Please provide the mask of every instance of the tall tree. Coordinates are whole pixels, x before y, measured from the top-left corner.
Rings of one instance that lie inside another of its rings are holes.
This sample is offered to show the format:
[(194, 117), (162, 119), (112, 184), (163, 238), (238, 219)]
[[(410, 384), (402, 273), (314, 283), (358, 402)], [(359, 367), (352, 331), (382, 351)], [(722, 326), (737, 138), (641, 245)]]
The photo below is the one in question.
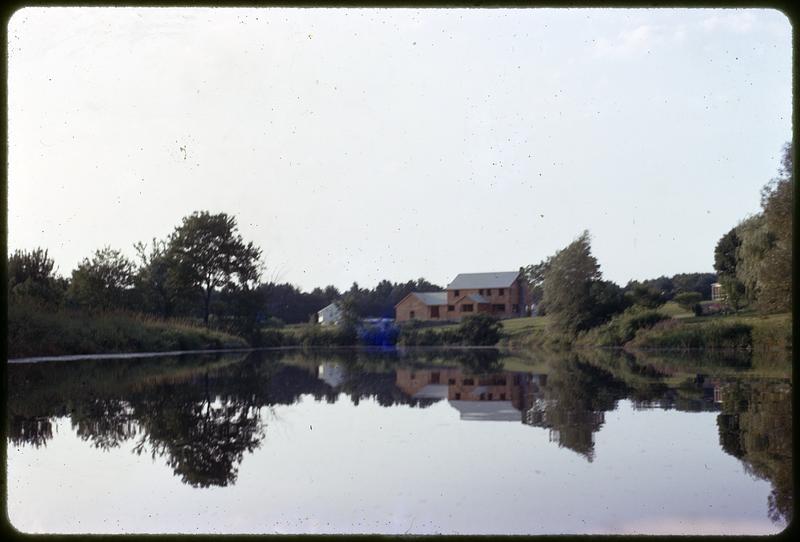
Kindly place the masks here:
[(584, 329), (590, 324), (592, 303), (591, 288), (593, 282), (601, 279), (598, 262), (591, 253), (589, 231), (584, 231), (575, 241), (555, 254), (550, 261), (550, 265), (544, 277), (543, 301), (547, 308), (550, 325), (558, 331), (572, 333)]
[(160, 240), (154, 238), (149, 246), (141, 242), (134, 245), (140, 262), (135, 278), (135, 285), (141, 296), (144, 310), (148, 312), (155, 312), (164, 318), (168, 318), (172, 315), (178, 300), (185, 292), (181, 290), (181, 281), (178, 275), (178, 267), (169, 249), (168, 241)]
[(244, 285), (254, 286), (260, 277), (261, 269), (261, 250), (251, 243), (245, 243), (238, 231), (236, 218), (223, 213), (211, 214), (207, 210), (184, 217), (181, 225), (176, 228), (170, 239), (170, 252), (179, 267), (184, 286), (196, 286), (203, 290), (203, 320), (208, 326), (211, 299), (214, 292), (225, 286), (233, 288)]
[(95, 251), (91, 259), (85, 258), (73, 272), (67, 296), (71, 302), (84, 308), (105, 310), (122, 308), (126, 308), (129, 303), (129, 295), (133, 286), (134, 264), (118, 250), (107, 247)]
[(765, 186), (762, 192), (762, 205), (766, 229), (770, 234), (771, 247), (762, 260), (761, 279), (761, 290), (758, 304), (761, 309), (767, 311), (785, 311), (791, 309), (792, 293), (792, 221), (794, 204), (793, 199), (793, 147), (791, 142), (784, 147), (784, 155), (778, 177)]

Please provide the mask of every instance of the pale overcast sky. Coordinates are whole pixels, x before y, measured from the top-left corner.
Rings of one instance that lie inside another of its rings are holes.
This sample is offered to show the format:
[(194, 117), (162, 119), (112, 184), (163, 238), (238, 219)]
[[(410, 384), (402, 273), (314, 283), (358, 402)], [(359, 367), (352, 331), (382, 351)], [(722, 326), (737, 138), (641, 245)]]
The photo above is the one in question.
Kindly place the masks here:
[(308, 288), (327, 285), (372, 287), (382, 278), (398, 281), (421, 277), (443, 285), (460, 272), (511, 270), (543, 260), (588, 228), (604, 277), (624, 285), (628, 280), (713, 270), (713, 250), (718, 238), (744, 217), (759, 210), (759, 189), (777, 173), (782, 147), (791, 137), (791, 26), (785, 15), (773, 10), (448, 9), (211, 9), (25, 8), (9, 22), (9, 249), (47, 247), (64, 275), (95, 250), (107, 244), (134, 256), (133, 243), (167, 235), (184, 216), (198, 209), (236, 215), (242, 235), (264, 249), (267, 275)]

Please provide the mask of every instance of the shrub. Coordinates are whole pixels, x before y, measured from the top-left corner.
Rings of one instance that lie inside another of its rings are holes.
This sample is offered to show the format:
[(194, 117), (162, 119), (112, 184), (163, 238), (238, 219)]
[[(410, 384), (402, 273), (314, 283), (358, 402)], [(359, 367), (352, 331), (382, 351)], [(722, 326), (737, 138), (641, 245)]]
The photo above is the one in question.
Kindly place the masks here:
[(639, 330), (651, 328), (660, 322), (669, 321), (670, 317), (664, 314), (654, 310), (646, 310), (641, 307), (634, 306), (628, 309), (620, 315), (612, 319), (607, 325), (600, 328), (594, 333), (596, 333), (594, 342), (599, 346), (621, 346), (634, 339)]
[(494, 345), (499, 341), (502, 324), (499, 320), (489, 315), (480, 313), (465, 317), (461, 322), (458, 329), (459, 334), (464, 344), (479, 346), (489, 346)]

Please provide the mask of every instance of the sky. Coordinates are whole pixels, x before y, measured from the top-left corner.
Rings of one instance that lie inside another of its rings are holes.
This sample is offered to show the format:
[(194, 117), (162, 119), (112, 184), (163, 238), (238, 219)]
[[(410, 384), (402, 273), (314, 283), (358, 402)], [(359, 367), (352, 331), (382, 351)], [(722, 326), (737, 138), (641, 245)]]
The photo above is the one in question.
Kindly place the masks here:
[(413, 9), (25, 8), (15, 13), (8, 26), (8, 250), (46, 247), (64, 276), (98, 248), (111, 245), (133, 258), (135, 242), (166, 237), (184, 217), (199, 209), (235, 215), (242, 237), (264, 249), (265, 279), (290, 282), (306, 290), (324, 285), (373, 287), (379, 280), (405, 281), (422, 277), (443, 286), (461, 272), (508, 271), (543, 260), (588, 230), (604, 278), (619, 283), (687, 272), (713, 272), (713, 250), (720, 237), (745, 217), (759, 211), (759, 189), (777, 174), (783, 145), (791, 139), (791, 23), (780, 11), (759, 9)]

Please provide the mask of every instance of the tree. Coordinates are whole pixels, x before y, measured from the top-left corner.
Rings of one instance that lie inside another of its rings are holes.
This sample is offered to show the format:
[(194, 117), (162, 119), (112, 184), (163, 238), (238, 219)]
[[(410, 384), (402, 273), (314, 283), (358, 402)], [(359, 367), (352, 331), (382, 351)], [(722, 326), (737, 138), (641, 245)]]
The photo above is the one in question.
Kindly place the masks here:
[(23, 298), (32, 299), (47, 305), (58, 305), (62, 302), (67, 285), (66, 280), (56, 275), (54, 260), (48, 256), (48, 251), (38, 248), (30, 251), (16, 250), (8, 259), (7, 267), (8, 275), (8, 290), (9, 298)]
[(763, 187), (761, 201), (766, 229), (769, 233), (771, 242), (770, 250), (763, 256), (760, 277), (760, 297), (758, 301), (759, 308), (765, 311), (787, 311), (791, 309), (792, 295), (792, 228), (793, 206), (793, 146), (789, 142), (784, 148), (784, 154), (778, 177)]
[(149, 248), (146, 244), (140, 242), (134, 245), (136, 251), (140, 261), (140, 266), (134, 280), (136, 288), (139, 292), (143, 303), (143, 309), (149, 312), (155, 312), (166, 318), (171, 316), (179, 299), (187, 294), (184, 287), (182, 291), (178, 265), (169, 249), (169, 242), (153, 238), (152, 243)]
[(96, 251), (91, 259), (85, 258), (73, 272), (67, 295), (70, 302), (88, 309), (94, 309), (107, 310), (127, 307), (130, 301), (129, 297), (133, 281), (134, 264), (118, 250), (105, 247)]
[(213, 214), (203, 210), (183, 218), (182, 224), (175, 229), (169, 242), (170, 257), (174, 258), (177, 264), (183, 287), (197, 287), (203, 290), (203, 320), (208, 326), (212, 293), (223, 287), (254, 286), (259, 279), (262, 267), (260, 260), (262, 251), (251, 243), (245, 243), (238, 233), (236, 218), (223, 213)]
[(720, 238), (715, 248), (714, 257), (714, 268), (719, 275), (735, 276), (737, 263), (736, 252), (741, 243), (737, 233), (737, 228), (734, 227), (728, 232)]
[(793, 147), (790, 142), (784, 147), (783, 157), (778, 176), (770, 181), (762, 190), (761, 198), (762, 212), (746, 219), (720, 239), (715, 250), (715, 267), (729, 300), (745, 297), (749, 303), (766, 312), (791, 310), (791, 273), (793, 194)]
[(591, 321), (591, 286), (594, 281), (600, 280), (601, 276), (597, 261), (591, 254), (589, 231), (584, 231), (575, 241), (555, 254), (550, 261), (549, 267), (544, 276), (543, 302), (547, 307), (549, 318), (549, 325), (558, 331), (571, 333), (588, 328)]
[[(762, 214), (758, 214), (743, 220), (736, 228), (740, 243), (736, 251), (736, 270), (735, 277), (744, 287), (745, 296), (748, 303), (754, 305), (759, 297), (762, 286), (762, 280), (763, 262), (773, 243), (772, 236), (766, 227), (766, 223)], [(737, 284), (733, 286), (740, 288)]]
[(622, 289), (616, 284), (610, 281), (598, 280), (591, 283), (589, 294), (591, 310), (591, 317), (586, 326), (593, 327), (601, 324), (609, 320), (613, 315), (621, 313), (627, 308), (628, 304)]
[(474, 346), (490, 346), (494, 345), (499, 341), (502, 324), (499, 320), (492, 316), (484, 313), (479, 313), (463, 318), (458, 327), (458, 332), (463, 342), (466, 344)]
[(544, 278), (550, 266), (552, 257), (548, 257), (537, 264), (532, 264), (523, 268), (523, 275), (527, 281), (532, 303), (538, 307), (537, 314), (544, 315), (546, 310), (542, 303), (544, 292)]

